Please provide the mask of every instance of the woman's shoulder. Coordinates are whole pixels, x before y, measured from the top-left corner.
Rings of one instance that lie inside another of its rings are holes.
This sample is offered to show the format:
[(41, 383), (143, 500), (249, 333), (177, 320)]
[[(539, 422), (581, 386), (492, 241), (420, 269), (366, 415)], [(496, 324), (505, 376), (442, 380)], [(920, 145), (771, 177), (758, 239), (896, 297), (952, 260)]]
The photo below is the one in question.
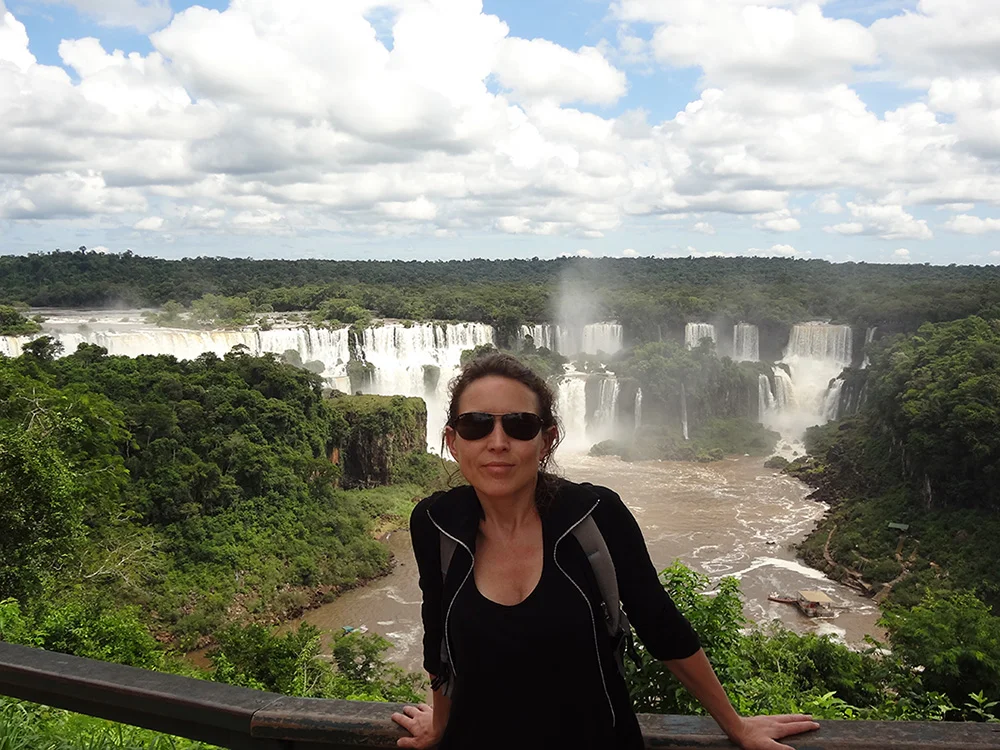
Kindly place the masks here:
[(411, 512), (410, 519), (411, 530), (415, 528), (419, 528), (431, 523), (427, 512), (435, 506), (448, 491), (442, 490), (433, 493), (423, 498), (416, 503)]
[(431, 511), (444, 522), (449, 524), (453, 521), (455, 514), (464, 511), (469, 495), (472, 491), (470, 486), (465, 485), (435, 492), (418, 501), (411, 512), (410, 521), (411, 532), (415, 529), (419, 530), (433, 526), (431, 519)]
[(584, 482), (580, 483), (566, 482), (566, 490), (576, 494), (597, 501), (592, 510), (592, 515), (603, 532), (608, 528), (612, 529), (624, 523), (634, 523), (634, 517), (618, 493), (613, 489), (606, 486)]
[(606, 486), (593, 484), (589, 482), (582, 482), (578, 483), (565, 479), (561, 479), (561, 487), (562, 491), (573, 495), (587, 499), (598, 499), (600, 503), (605, 505), (622, 503), (621, 499), (617, 492)]

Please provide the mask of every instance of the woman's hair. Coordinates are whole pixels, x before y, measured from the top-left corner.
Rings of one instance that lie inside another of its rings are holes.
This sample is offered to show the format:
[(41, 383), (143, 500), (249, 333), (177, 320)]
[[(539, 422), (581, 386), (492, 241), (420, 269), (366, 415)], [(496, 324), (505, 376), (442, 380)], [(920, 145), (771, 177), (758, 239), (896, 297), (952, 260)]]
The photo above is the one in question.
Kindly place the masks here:
[(507, 378), (523, 384), (535, 394), (538, 402), (538, 413), (544, 430), (557, 427), (555, 439), (540, 464), (536, 500), (540, 508), (547, 505), (554, 495), (559, 478), (548, 471), (549, 462), (562, 439), (562, 433), (555, 409), (555, 394), (545, 380), (513, 356), (502, 352), (490, 352), (470, 361), (449, 385), (450, 398), (447, 425), (453, 425), (459, 414), (458, 407), (462, 394), (474, 382), (484, 377), (495, 376)]

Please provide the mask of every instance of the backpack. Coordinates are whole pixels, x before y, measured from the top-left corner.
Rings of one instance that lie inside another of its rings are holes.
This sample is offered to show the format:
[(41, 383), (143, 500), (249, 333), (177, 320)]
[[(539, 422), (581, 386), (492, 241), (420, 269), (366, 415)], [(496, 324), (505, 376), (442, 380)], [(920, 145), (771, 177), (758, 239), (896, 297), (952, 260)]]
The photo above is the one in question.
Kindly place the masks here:
[[(638, 666), (639, 660), (632, 643), (630, 623), (621, 607), (614, 564), (604, 538), (592, 516), (588, 516), (571, 531), (590, 563), (602, 600), (602, 610), (606, 627), (612, 642), (616, 663), (621, 675), (625, 676), (624, 653), (627, 649), (631, 658)], [(452, 558), (457, 547), (457, 541), (439, 531), (442, 583), (446, 578)], [(441, 671), (446, 675), (451, 672), (445, 640), (442, 636), (441, 653), (441, 663), (447, 667)], [(445, 694), (450, 696), (452, 684), (447, 684)]]

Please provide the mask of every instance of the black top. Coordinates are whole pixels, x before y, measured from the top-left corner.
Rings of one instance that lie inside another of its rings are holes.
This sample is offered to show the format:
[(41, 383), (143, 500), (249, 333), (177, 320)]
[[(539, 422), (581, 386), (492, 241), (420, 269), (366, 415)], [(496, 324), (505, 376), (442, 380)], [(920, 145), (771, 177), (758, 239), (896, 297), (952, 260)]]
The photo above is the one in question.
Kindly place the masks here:
[[(507, 608), (485, 599), (476, 589), (471, 567), (482, 509), (472, 487), (461, 487), (423, 499), (411, 514), (411, 535), (423, 593), (424, 665), (429, 674), (454, 680), (453, 703), (444, 748), (554, 747), (639, 749), (644, 745), (603, 619), (601, 595), (589, 563), (571, 531), (588, 514), (594, 518), (614, 561), (622, 605), (648, 652), (656, 659), (686, 658), (699, 650), (698, 638), (663, 589), (636, 521), (619, 496), (607, 488), (562, 481), (554, 499), (541, 510), (545, 556), (541, 582), (522, 604)], [(459, 541), (444, 582), (441, 574), (440, 541), (443, 532)], [(441, 657), (443, 643), (450, 655), (450, 670)]]
[[(455, 662), (464, 666), (456, 678), (455, 694), (446, 734), (440, 746), (441, 750), (476, 748), (517, 748), (521, 750), (549, 750), (563, 746), (567, 736), (579, 735), (587, 739), (570, 745), (579, 750), (613, 748), (616, 743), (609, 704), (604, 695), (599, 667), (595, 655), (588, 601), (555, 566), (552, 556), (553, 540), (545, 534), (543, 572), (535, 589), (519, 605), (507, 606), (489, 600), (478, 589), (472, 575), (458, 593), (451, 614), (452, 645)], [(510, 669), (517, 664), (527, 665), (523, 668)]]

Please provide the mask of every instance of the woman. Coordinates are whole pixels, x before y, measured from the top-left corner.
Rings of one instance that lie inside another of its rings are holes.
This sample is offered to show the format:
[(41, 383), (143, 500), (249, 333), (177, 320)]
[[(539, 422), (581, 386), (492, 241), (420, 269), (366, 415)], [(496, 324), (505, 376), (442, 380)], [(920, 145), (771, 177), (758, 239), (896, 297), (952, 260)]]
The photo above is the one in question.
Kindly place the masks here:
[[(664, 663), (713, 716), (730, 739), (745, 750), (786, 749), (774, 739), (818, 728), (808, 715), (740, 718), (727, 698), (693, 632), (661, 586), (637, 524), (618, 495), (606, 488), (560, 480), (544, 471), (560, 438), (553, 409), (554, 395), (545, 382), (511, 356), (494, 353), (471, 362), (453, 384), (445, 437), (448, 447), (469, 485), (423, 499), (411, 514), (411, 533), (423, 595), (424, 665), (432, 679), (433, 705), (408, 706), (391, 717), (411, 734), (397, 742), (403, 748), (575, 748), (637, 750), (644, 746), (609, 632), (601, 626), (603, 601), (588, 559), (571, 531), (589, 515), (594, 519), (614, 562), (622, 605), (648, 651)], [(441, 537), (452, 540), (453, 554), (443, 576)]]

